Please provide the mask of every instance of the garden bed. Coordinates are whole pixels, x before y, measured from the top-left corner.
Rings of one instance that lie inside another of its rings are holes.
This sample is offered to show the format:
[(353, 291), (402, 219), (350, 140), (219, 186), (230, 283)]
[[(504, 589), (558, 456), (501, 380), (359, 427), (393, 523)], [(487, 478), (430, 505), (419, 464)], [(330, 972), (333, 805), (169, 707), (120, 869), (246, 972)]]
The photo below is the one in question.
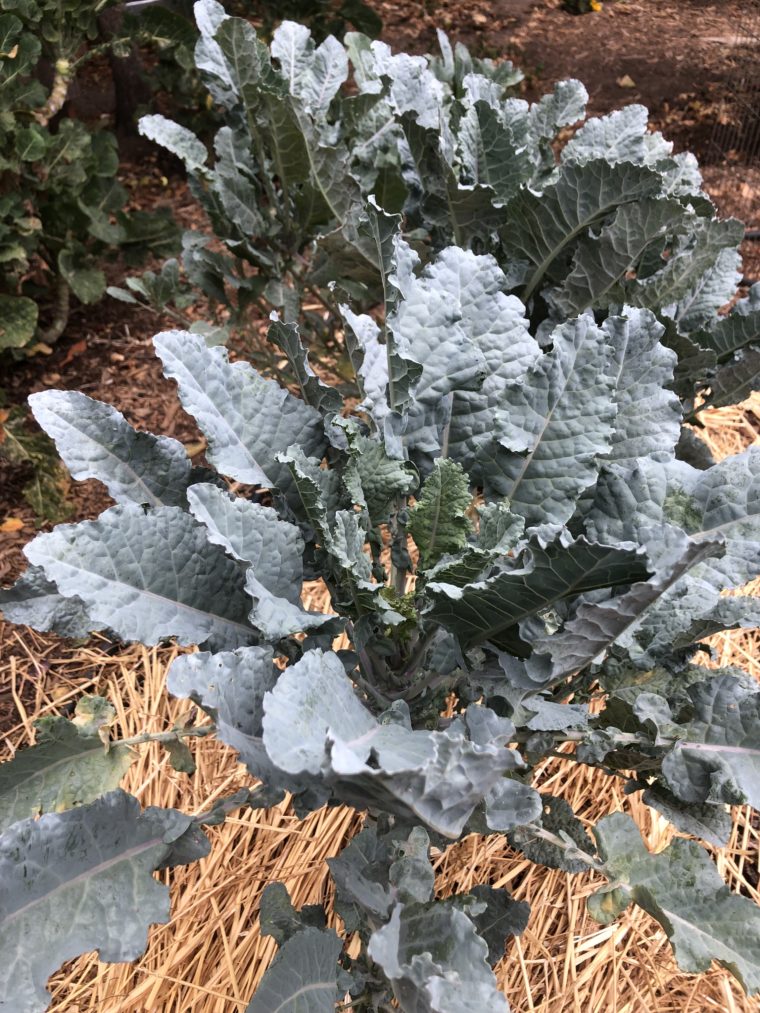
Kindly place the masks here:
[[(356, 830), (357, 817), (346, 808), (320, 810), (302, 822), (284, 804), (266, 812), (245, 812), (213, 830), (213, 854), (197, 865), (162, 874), (172, 883), (173, 915), (170, 924), (153, 928), (148, 953), (135, 965), (102, 966), (90, 955), (66, 967), (51, 982), (56, 1013), (138, 1013), (150, 1010), (209, 1013), (243, 1010), (275, 950), (273, 941), (258, 935), (256, 913), (264, 884), (284, 880), (296, 905), (329, 899), (325, 860)], [(602, 13), (577, 19), (563, 13), (556, 2), (479, 2), (466, 6), (444, 3), (429, 12), (422, 4), (383, 3), (387, 39), (417, 50), (433, 46), (435, 24), (467, 42), (479, 56), (507, 53), (528, 72), (527, 96), (540, 94), (561, 77), (578, 76), (589, 84), (592, 112), (601, 113), (630, 101), (644, 101), (652, 109), (654, 123), (683, 148), (706, 154), (711, 125), (724, 101), (730, 67), (722, 42), (732, 35), (733, 16), (724, 4), (692, 0), (606, 3)], [(585, 913), (585, 897), (592, 892), (593, 879), (536, 868), (506, 846), (503, 839), (469, 837), (437, 858), (438, 889), (445, 894), (482, 882), (508, 887), (517, 898), (530, 899), (534, 914), (525, 935), (511, 942), (497, 974), (516, 1013), (563, 1013), (567, 1010), (653, 1012), (756, 1009), (727, 974), (717, 969), (698, 979), (678, 972), (663, 933), (639, 911), (602, 930)], [(97, 636), (80, 646), (5, 625), (0, 624), (0, 722), (6, 758), (33, 737), (32, 721), (43, 714), (68, 710), (81, 692), (98, 692), (114, 701), (121, 735), (169, 728), (189, 705), (168, 698), (163, 677), (175, 650), (116, 646)], [(50, 386), (78, 390), (117, 406), (135, 426), (178, 438), (202, 461), (203, 449), (194, 423), (179, 407), (174, 384), (164, 379), (151, 345), (152, 334), (174, 322), (107, 299), (94, 308), (79, 308), (50, 356), (37, 356), (8, 374), (2, 383), (11, 403)], [(233, 753), (214, 740), (195, 743), (196, 773), (190, 777), (173, 772), (155, 746), (145, 747), (123, 783), (141, 802), (201, 811), (245, 781)], [(540, 785), (563, 795), (589, 824), (624, 805), (622, 790), (612, 790), (605, 776), (568, 761), (552, 759), (539, 772)], [(0, 524), (11, 517), (20, 523), (0, 532), (0, 583), (7, 584), (23, 567), (22, 546), (36, 533), (35, 519), (21, 495), (27, 473), (0, 461)], [(718, 854), (718, 868), (731, 887), (758, 901), (758, 828), (748, 809), (741, 809), (729, 846)], [(756, 226), (758, 169), (746, 170), (731, 160), (705, 166), (706, 185), (724, 215), (747, 214)], [(705, 414), (705, 437), (718, 458), (760, 441), (760, 399), (755, 396), (738, 409), (721, 409)], [(158, 198), (172, 206), (185, 227), (203, 227), (180, 174), (164, 179), (163, 168), (135, 164), (122, 171), (145, 207)], [(756, 634), (743, 632), (714, 639), (720, 664), (739, 663), (760, 677)], [(651, 849), (663, 848), (673, 834), (667, 823), (635, 798), (625, 802)], [(74, 519), (96, 516), (111, 501), (98, 482), (86, 482), (70, 488)], [(760, 243), (745, 244), (745, 277), (760, 277)], [(264, 320), (253, 317), (252, 330), (261, 330)]]

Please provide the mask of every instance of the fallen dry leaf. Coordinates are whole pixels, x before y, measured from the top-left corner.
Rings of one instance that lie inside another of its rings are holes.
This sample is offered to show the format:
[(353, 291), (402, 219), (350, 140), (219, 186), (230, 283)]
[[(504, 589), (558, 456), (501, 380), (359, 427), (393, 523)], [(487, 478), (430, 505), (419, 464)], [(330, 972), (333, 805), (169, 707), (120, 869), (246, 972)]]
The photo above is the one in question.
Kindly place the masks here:
[(87, 350), (87, 340), (83, 338), (72, 345), (67, 352), (61, 363), (61, 367), (64, 367)]
[(20, 518), (9, 516), (0, 525), (0, 533), (9, 533), (21, 530), (24, 526), (24, 522)]
[(205, 438), (197, 441), (185, 443), (184, 445), (187, 455), (192, 458), (205, 450), (207, 446)]

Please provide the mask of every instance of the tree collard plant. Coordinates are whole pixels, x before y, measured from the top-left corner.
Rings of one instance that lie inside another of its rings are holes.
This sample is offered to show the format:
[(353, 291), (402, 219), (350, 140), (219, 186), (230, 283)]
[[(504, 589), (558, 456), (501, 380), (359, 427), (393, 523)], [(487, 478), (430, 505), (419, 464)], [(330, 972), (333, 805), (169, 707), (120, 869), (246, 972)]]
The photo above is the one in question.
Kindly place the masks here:
[[(192, 190), (209, 217), (216, 236), (224, 245), (223, 252), (209, 250), (210, 239), (194, 231), (185, 235), (183, 262), (188, 279), (213, 301), (234, 309), (238, 322), (246, 323), (250, 306), (280, 310), (286, 322), (300, 321), (308, 338), (333, 339), (336, 301), (330, 285), (337, 280), (353, 300), (377, 301), (382, 280), (373, 240), (356, 232), (363, 199), (372, 193), (386, 210), (399, 210), (412, 200), (416, 184), (402, 122), (409, 113), (425, 110), (419, 121), (437, 137), (439, 112), (457, 118), (464, 78), (470, 73), (482, 76), (496, 103), (523, 78), (510, 64), (473, 59), (462, 45), (453, 52), (444, 37), (445, 59), (393, 55), (388, 46), (357, 33), (347, 33), (345, 46), (330, 35), (317, 47), (306, 27), (286, 21), (275, 31), (270, 49), (246, 20), (228, 16), (215, 0), (195, 4), (200, 37), (196, 49), (196, 66), (224, 121), (215, 138), (213, 168), (205, 144), (189, 130), (159, 115), (143, 117), (140, 130), (183, 160)], [(112, 295), (162, 309), (172, 301), (172, 289), (163, 284), (158, 291), (134, 278), (131, 289), (111, 289)], [(422, 222), (405, 207), (410, 229)], [(436, 237), (439, 247), (452, 239), (442, 233)], [(333, 315), (305, 308), (315, 303)]]
[[(692, 154), (676, 154), (660, 134), (647, 131), (647, 110), (634, 104), (605, 117), (589, 119), (555, 155), (561, 139), (584, 115), (586, 91), (578, 81), (565, 81), (533, 106), (511, 94), (522, 76), (509, 64), (476, 59), (440, 34), (441, 56), (394, 55), (386, 44), (349, 32), (343, 45), (330, 36), (317, 47), (304, 26), (283, 22), (268, 48), (245, 20), (229, 17), (215, 0), (195, 4), (200, 37), (195, 54), (197, 68), (225, 120), (214, 141), (214, 156), (192, 132), (158, 115), (142, 119), (142, 131), (184, 160), (192, 190), (208, 214), (217, 243), (195, 231), (184, 236), (183, 266), (187, 279), (247, 327), (251, 312), (277, 310), (286, 323), (297, 322), (308, 345), (332, 345), (341, 322), (336, 303), (349, 299), (354, 309), (371, 308), (384, 296), (383, 234), (374, 233), (362, 210), (371, 198), (388, 213), (402, 213), (404, 234), (425, 265), (449, 244), (493, 256), (503, 273), (505, 290), (522, 298), (539, 341), (568, 316), (624, 304), (653, 311), (668, 328), (662, 341), (679, 354), (674, 388), (684, 396), (710, 392), (712, 404), (731, 404), (752, 390), (760, 358), (754, 299), (743, 314), (724, 322), (717, 311), (733, 299), (739, 279), (737, 246), (744, 232), (738, 220), (718, 221)], [(162, 309), (187, 296), (176, 267), (165, 277), (133, 278), (129, 289), (111, 290), (118, 297)], [(690, 414), (704, 398), (690, 401)]]
[[(269, 806), (290, 795), (298, 813), (342, 803), (366, 812), (364, 828), (330, 864), (342, 926), (362, 940), (354, 958), (318, 908), (293, 909), (283, 887), (269, 886), (261, 903), (261, 926), (281, 947), (248, 1010), (295, 1010), (306, 992), (313, 1010), (505, 1011), (492, 969), (528, 916), (527, 906), (485, 883), (466, 895), (435, 900), (430, 851), (472, 832), (502, 835), (532, 861), (578, 873), (592, 869), (608, 881), (588, 902), (603, 923), (637, 903), (665, 928), (681, 968), (701, 972), (717, 959), (751, 992), (760, 991), (760, 914), (752, 901), (729, 892), (702, 846), (681, 837), (654, 856), (623, 812), (604, 817), (590, 834), (563, 799), (535, 792), (530, 769), (555, 751), (620, 778), (683, 833), (719, 845), (729, 837), (731, 804), (759, 805), (760, 689), (743, 671), (704, 667), (711, 633), (760, 624), (757, 599), (722, 595), (760, 574), (760, 454), (754, 449), (716, 464), (689, 426), (703, 403), (729, 404), (750, 388), (760, 326), (759, 289), (720, 317), (736, 286), (736, 224), (716, 221), (690, 157), (674, 158), (636, 108), (585, 123), (556, 159), (550, 142), (561, 124), (579, 117), (580, 85), (568, 83), (533, 108), (504, 97), (495, 67), (401, 60), (368, 45), (366, 99), (383, 105), (402, 190), (380, 187), (380, 166), (341, 154), (340, 125), (307, 146), (311, 121), (293, 96), (299, 90), (326, 100), (336, 50), (293, 49), (290, 84), (249, 29), (206, 2), (200, 62), (212, 64), (233, 125), (217, 137), (217, 165), (181, 131), (172, 143), (197, 165), (193, 186), (221, 217), (234, 193), (266, 222), (287, 211), (303, 236), (301, 276), (330, 297), (332, 328), (354, 373), (351, 391), (329, 387), (310, 364), (295, 317), (315, 332), (293, 298), (268, 331), (290, 373), (284, 387), (196, 333), (169, 330), (154, 340), (165, 371), (208, 440), (208, 469), (193, 469), (180, 443), (133, 430), (115, 409), (73, 392), (34, 394), (31, 407), (76, 479), (99, 478), (117, 503), (97, 519), (39, 534), (25, 549), (31, 567), (2, 598), (6, 619), (76, 637), (96, 628), (152, 645), (168, 637), (201, 647), (171, 664), (169, 690), (200, 705), (210, 720), (158, 733), (180, 770), (192, 764), (186, 741), (212, 733), (239, 753), (256, 784), (198, 817), (140, 807), (117, 787), (133, 746), (157, 736), (114, 739), (106, 702), (86, 699), (74, 719), (43, 724), (36, 745), (0, 767), (1, 958), (10, 969), (1, 1000), (22, 1013), (46, 1006), (45, 977), (63, 960), (99, 944), (103, 960), (131, 959), (143, 948), (147, 923), (166, 917), (166, 895), (150, 872), (204, 853), (202, 828), (238, 805)], [(239, 259), (301, 293), (287, 260), (263, 261), (279, 243), (253, 223), (238, 232)], [(256, 134), (277, 122), (304, 161), (272, 163)], [(348, 178), (357, 182), (342, 220), (324, 206)], [(119, 926), (99, 924), (98, 890), (116, 894)], [(317, 580), (325, 591), (322, 612), (303, 606), (302, 585)], [(198, 244), (198, 263), (223, 277), (228, 259)], [(233, 259), (241, 289), (262, 283)], [(285, 25), (272, 47), (306, 37)], [(267, 178), (271, 204), (255, 196)], [(322, 223), (305, 230), (309, 207)], [(238, 170), (250, 187), (235, 191)]]
[[(717, 959), (751, 992), (760, 991), (760, 913), (751, 900), (729, 892), (700, 844), (679, 838), (658, 855), (648, 853), (631, 818), (619, 812), (603, 818), (590, 835), (562, 797), (541, 796), (530, 786), (531, 767), (564, 743), (574, 743), (573, 759), (621, 778), (681, 831), (719, 845), (729, 837), (731, 804), (759, 805), (760, 689), (742, 670), (701, 666), (710, 633), (760, 623), (756, 599), (721, 595), (760, 573), (760, 453), (755, 448), (716, 464), (683, 427), (684, 409), (674, 381), (682, 364), (652, 310), (627, 305), (576, 315), (534, 334), (527, 309), (492, 256), (448, 246), (423, 266), (401, 233), (401, 219), (368, 204), (360, 226), (378, 237), (386, 297), (379, 318), (344, 311), (345, 338), (361, 399), (351, 407), (312, 370), (295, 325), (273, 320), (268, 334), (291, 362), (294, 394), (194, 333), (169, 330), (154, 340), (166, 374), (207, 437), (210, 471), (193, 469), (180, 443), (133, 430), (115, 409), (70, 391), (33, 394), (31, 407), (75, 478), (102, 480), (117, 503), (98, 518), (40, 534), (26, 548), (30, 569), (3, 598), (6, 618), (77, 637), (97, 627), (127, 640), (200, 645), (171, 664), (168, 689), (199, 704), (210, 720), (161, 733), (181, 769), (188, 769), (187, 738), (211, 733), (235, 749), (258, 784), (197, 818), (139, 806), (116, 787), (129, 758), (127, 747), (157, 736), (111, 741), (107, 703), (89, 700), (75, 720), (53, 719), (41, 728), (37, 745), (0, 767), (2, 915), (3, 1002), (20, 1013), (46, 1007), (45, 977), (63, 960), (99, 944), (103, 960), (131, 959), (144, 947), (147, 922), (166, 917), (166, 898), (150, 871), (203, 854), (201, 827), (238, 805), (270, 806), (290, 793), (298, 813), (341, 802), (366, 812), (365, 827), (330, 863), (342, 925), (363, 940), (359, 957), (350, 957), (319, 909), (293, 910), (283, 887), (270, 886), (261, 903), (261, 923), (281, 946), (248, 1011), (295, 1010), (305, 989), (315, 1011), (348, 1002), (356, 1010), (506, 1011), (492, 968), (529, 913), (505, 891), (483, 883), (466, 895), (436, 900), (429, 851), (470, 833), (501, 834), (533, 861), (575, 872), (594, 870), (609, 881), (588, 901), (593, 915), (606, 923), (637, 903), (665, 928), (682, 969), (701, 972)], [(301, 604), (303, 583), (322, 580), (326, 605), (316, 613)], [(748, 326), (756, 311), (750, 299), (722, 321), (726, 332)], [(105, 889), (118, 892), (118, 928), (95, 899)]]
[(125, 56), (131, 44), (131, 37), (100, 39), (98, 18), (110, 0), (85, 3), (55, 0), (0, 0), (0, 259), (4, 275), (0, 293), (0, 351), (56, 341), (67, 324), (72, 293), (82, 303), (96, 302), (105, 292), (106, 280), (97, 260), (117, 246), (134, 251), (151, 246), (159, 252), (174, 244), (175, 229), (170, 217), (123, 212), (126, 194), (115, 178), (118, 167), (116, 139), (109, 131), (94, 130), (80, 119), (59, 116), (77, 73), (87, 61), (109, 49)]

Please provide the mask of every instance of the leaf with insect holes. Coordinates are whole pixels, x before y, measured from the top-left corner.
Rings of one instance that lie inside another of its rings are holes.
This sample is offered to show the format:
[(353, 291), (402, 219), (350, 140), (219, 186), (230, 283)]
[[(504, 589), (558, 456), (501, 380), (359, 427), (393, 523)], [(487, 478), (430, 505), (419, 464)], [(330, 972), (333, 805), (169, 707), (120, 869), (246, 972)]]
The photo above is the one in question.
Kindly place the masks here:
[(0, 765), (0, 832), (17, 821), (49, 812), (58, 812), (96, 800), (100, 795), (117, 787), (134, 757), (128, 746), (118, 745), (108, 748), (96, 731), (83, 728), (63, 717), (47, 717), (38, 722), (37, 743), (30, 748), (19, 751), (14, 758)]

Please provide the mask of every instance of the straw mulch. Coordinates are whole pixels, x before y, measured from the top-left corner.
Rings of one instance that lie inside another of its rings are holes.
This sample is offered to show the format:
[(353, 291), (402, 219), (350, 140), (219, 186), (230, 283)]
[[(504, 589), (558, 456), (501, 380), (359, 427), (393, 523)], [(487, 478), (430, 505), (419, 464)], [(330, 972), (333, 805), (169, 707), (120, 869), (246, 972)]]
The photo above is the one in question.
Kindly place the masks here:
[[(259, 936), (257, 913), (261, 891), (268, 882), (284, 881), (297, 905), (330, 900), (325, 858), (336, 854), (361, 823), (350, 809), (321, 810), (301, 822), (283, 805), (266, 812), (243, 812), (212, 831), (212, 855), (194, 866), (165, 873), (173, 898), (171, 923), (152, 928), (147, 954), (135, 965), (102, 965), (93, 953), (71, 963), (51, 979), (54, 1013), (237, 1013), (243, 1011), (274, 952), (273, 941)], [(758, 1010), (727, 972), (717, 968), (702, 977), (679, 973), (663, 932), (644, 912), (628, 911), (614, 925), (600, 929), (585, 913), (585, 899), (596, 887), (591, 875), (572, 876), (530, 865), (496, 837), (469, 837), (437, 857), (439, 892), (463, 891), (479, 881), (507, 887), (532, 905), (531, 919), (524, 936), (511, 942), (497, 973), (515, 1013), (740, 1013)], [(176, 650), (114, 647), (96, 637), (82, 648), (0, 623), (0, 706), (12, 703), (20, 720), (1, 743), (6, 758), (33, 738), (32, 719), (68, 707), (85, 691), (106, 695), (117, 707), (119, 732), (127, 736), (146, 729), (164, 730), (189, 709), (187, 701), (173, 701), (164, 691), (165, 671)], [(157, 746), (142, 747), (123, 784), (145, 805), (158, 804), (197, 812), (245, 782), (245, 775), (231, 751), (208, 738), (194, 744), (197, 772), (191, 777), (173, 772)], [(651, 850), (663, 848), (673, 836), (668, 824), (633, 797), (624, 797), (620, 783), (575, 763), (554, 759), (538, 770), (537, 787), (564, 796), (583, 819), (592, 823), (608, 812), (623, 809), (635, 818)], [(715, 856), (728, 885), (759, 902), (759, 829), (748, 808), (738, 809), (731, 844)], [(719, 457), (760, 441), (760, 398), (757, 394), (740, 408), (711, 412), (703, 435)], [(756, 634), (744, 632), (714, 638), (718, 663), (738, 662), (760, 677), (760, 655)]]

